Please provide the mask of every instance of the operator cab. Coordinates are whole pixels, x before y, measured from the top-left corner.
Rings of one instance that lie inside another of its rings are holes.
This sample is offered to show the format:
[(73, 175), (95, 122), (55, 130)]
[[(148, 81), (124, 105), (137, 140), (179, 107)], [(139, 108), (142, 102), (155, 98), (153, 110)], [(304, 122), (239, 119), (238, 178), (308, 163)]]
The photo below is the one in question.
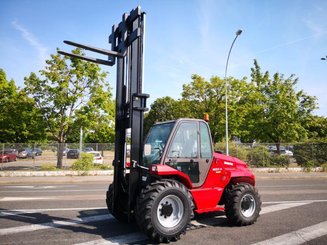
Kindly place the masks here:
[(210, 168), (213, 156), (213, 148), (209, 126), (204, 120), (196, 119), (177, 119), (179, 120), (160, 123), (158, 123), (152, 126), (146, 138), (143, 153), (143, 166), (148, 168), (153, 164), (163, 164), (171, 167), (188, 175), (194, 187), (198, 187), (203, 184)]

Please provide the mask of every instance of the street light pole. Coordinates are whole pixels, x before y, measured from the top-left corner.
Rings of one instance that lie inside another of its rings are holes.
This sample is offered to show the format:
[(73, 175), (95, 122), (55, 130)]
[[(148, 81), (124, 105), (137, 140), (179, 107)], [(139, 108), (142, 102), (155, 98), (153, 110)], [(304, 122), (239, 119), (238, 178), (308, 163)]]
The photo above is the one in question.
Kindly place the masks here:
[(224, 81), (225, 79), (225, 84), (226, 88), (225, 93), (225, 116), (226, 134), (226, 154), (228, 157), (229, 153), (228, 135), (228, 88), (229, 84), (227, 80), (227, 72), (230, 55), (235, 42), (237, 38), (242, 32), (242, 31), (240, 28), (236, 33), (236, 35), (233, 41), (229, 50), (229, 51), (226, 63)]
[(81, 155), (83, 148), (83, 129), (81, 125), (80, 130), (80, 136), (79, 151), (80, 149), (79, 155), (79, 159), (81, 156)]

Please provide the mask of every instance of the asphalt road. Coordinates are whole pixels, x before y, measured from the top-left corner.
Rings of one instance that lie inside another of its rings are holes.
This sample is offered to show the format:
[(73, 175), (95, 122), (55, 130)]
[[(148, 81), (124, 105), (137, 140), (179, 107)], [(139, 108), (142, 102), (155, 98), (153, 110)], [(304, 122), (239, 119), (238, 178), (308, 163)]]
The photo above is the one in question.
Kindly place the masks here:
[[(105, 194), (108, 184), (106, 182), (69, 183), (30, 183), (4, 184), (0, 185), (0, 244), (136, 244), (147, 244), (151, 243), (138, 229), (135, 225), (120, 223), (107, 213), (105, 202)], [(214, 215), (202, 215), (192, 222), (192, 226), (180, 240), (172, 244), (303, 244), (327, 244), (327, 178), (321, 175), (302, 178), (300, 173), (297, 177), (288, 178), (287, 176), (271, 178), (263, 176), (259, 177), (257, 183), (263, 203), (261, 215), (255, 224), (247, 227), (231, 227), (222, 212)]]

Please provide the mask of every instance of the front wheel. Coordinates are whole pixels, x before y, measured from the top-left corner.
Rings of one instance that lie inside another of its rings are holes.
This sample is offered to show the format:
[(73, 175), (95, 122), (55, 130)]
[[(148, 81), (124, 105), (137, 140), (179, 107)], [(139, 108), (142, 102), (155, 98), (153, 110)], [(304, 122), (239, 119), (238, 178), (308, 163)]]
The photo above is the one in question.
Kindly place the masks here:
[(158, 242), (167, 242), (179, 240), (181, 234), (185, 232), (186, 228), (190, 221), (191, 217), (193, 217), (193, 207), (192, 196), (184, 185), (174, 180), (165, 179), (151, 183), (145, 188), (142, 191), (137, 199), (136, 210), (136, 220), (141, 230), (142, 230), (152, 239)]
[(231, 223), (235, 225), (242, 226), (253, 224), (257, 219), (261, 210), (261, 202), (260, 197), (256, 188), (249, 184), (245, 183), (241, 183), (231, 187), (231, 188), (227, 193), (225, 208), (226, 215), (228, 219)]

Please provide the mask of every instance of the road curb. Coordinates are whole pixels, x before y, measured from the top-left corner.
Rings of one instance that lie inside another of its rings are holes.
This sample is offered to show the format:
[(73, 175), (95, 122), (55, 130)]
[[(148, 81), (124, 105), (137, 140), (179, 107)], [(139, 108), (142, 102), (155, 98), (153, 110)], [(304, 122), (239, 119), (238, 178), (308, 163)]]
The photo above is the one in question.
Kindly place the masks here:
[(322, 172), (322, 167), (308, 168), (296, 167), (292, 167), (294, 168), (251, 168), (251, 171), (254, 173), (293, 173), (310, 172)]
[[(0, 171), (0, 177), (55, 177), (76, 176), (108, 176), (113, 175), (113, 170), (100, 170), (82, 171), (61, 170), (57, 171)], [(295, 173), (316, 172), (321, 172), (322, 168), (320, 167), (308, 169), (304, 168), (296, 167), (298, 168), (251, 168), (251, 170), (254, 174), (259, 173)]]
[(55, 177), (76, 176), (104, 176), (113, 175), (113, 170), (101, 170), (81, 171), (73, 171), (65, 170), (63, 171), (0, 171), (0, 177)]

